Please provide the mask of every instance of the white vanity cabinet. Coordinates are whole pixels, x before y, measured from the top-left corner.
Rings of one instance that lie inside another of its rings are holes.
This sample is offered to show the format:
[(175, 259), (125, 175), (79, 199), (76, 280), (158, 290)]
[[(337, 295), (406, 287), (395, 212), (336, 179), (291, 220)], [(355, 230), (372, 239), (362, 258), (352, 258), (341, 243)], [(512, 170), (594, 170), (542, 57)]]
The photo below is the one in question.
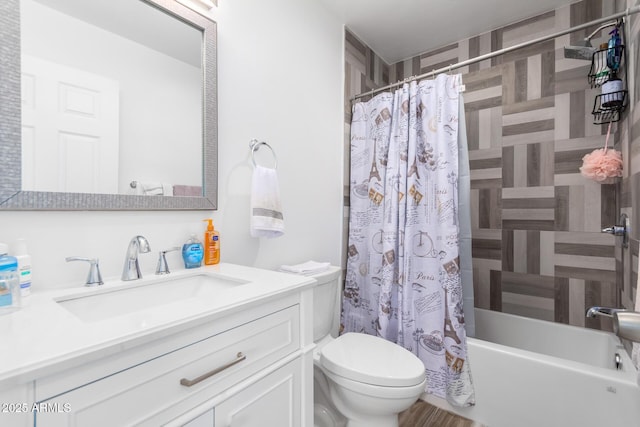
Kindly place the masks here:
[(34, 413), (35, 426), (148, 426), (175, 425), (228, 427), (275, 426), (309, 426), (312, 401), (311, 389), (312, 379), (311, 345), (303, 343), (308, 315), (303, 313), (300, 293), (234, 313), (128, 349), (123, 345), (123, 351), (35, 381), (35, 400), (44, 410)]
[(215, 409), (211, 409), (203, 414), (184, 424), (183, 423), (183, 427), (211, 427), (215, 425), (214, 410)]
[(182, 425), (186, 427), (263, 427), (268, 426), (289, 427), (300, 426), (301, 412), (302, 379), (300, 373), (300, 360), (294, 360), (289, 363), (255, 382), (234, 395), (229, 399)]
[(301, 390), (300, 359), (292, 361), (215, 407), (214, 415), (216, 427), (264, 427), (268, 426), (287, 427), (299, 426), (301, 417)]
[(33, 394), (34, 390), (33, 383), (29, 382), (18, 386), (12, 386), (0, 387), (0, 426), (27, 427), (33, 424), (33, 418), (32, 413), (34, 398)]

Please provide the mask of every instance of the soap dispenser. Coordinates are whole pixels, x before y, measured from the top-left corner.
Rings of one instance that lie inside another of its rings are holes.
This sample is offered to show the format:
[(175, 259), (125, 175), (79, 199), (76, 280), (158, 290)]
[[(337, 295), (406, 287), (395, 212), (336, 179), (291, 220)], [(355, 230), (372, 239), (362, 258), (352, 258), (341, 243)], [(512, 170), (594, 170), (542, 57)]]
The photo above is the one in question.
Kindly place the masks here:
[(183, 246), (182, 249), (182, 254), (185, 265), (185, 268), (189, 269), (192, 268), (197, 268), (201, 266), (203, 255), (203, 247), (201, 243), (197, 238), (195, 234), (192, 234), (191, 236)]
[(220, 263), (220, 243), (219, 232), (214, 229), (213, 223), (213, 219), (207, 219), (202, 221), (208, 222), (207, 228), (204, 234), (204, 261), (205, 265), (214, 265)]
[(18, 268), (18, 260), (14, 257), (8, 255), (8, 245), (0, 242), (0, 313), (4, 313), (10, 311), (20, 308), (21, 304), (20, 283)]

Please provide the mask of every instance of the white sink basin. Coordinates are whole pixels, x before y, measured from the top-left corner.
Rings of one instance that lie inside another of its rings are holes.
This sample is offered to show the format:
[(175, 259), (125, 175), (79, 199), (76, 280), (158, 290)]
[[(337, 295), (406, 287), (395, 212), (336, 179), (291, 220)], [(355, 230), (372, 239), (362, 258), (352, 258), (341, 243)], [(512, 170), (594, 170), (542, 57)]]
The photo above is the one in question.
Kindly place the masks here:
[(249, 283), (248, 281), (205, 273), (191, 275), (173, 277), (169, 276), (140, 283), (133, 282), (125, 283), (113, 289), (108, 289), (108, 284), (92, 293), (60, 298), (55, 301), (61, 306), (85, 322), (94, 322), (138, 312), (161, 306), (193, 299), (210, 299), (215, 300), (225, 290)]

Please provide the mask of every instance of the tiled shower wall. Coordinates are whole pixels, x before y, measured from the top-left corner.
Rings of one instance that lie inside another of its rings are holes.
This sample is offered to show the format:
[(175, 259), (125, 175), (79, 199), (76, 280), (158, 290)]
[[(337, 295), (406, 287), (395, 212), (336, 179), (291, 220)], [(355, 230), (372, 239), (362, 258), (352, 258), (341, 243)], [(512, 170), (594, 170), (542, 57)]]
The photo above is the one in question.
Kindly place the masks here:
[[(590, 62), (563, 58), (563, 48), (583, 38), (594, 29), (588, 29), (518, 50), (456, 70), (463, 75), (467, 133), (470, 152), (474, 285), (476, 307), (587, 327), (609, 329), (612, 325), (606, 320), (585, 318), (585, 310), (592, 305), (614, 306), (618, 303), (630, 306), (635, 295), (640, 227), (640, 220), (635, 221), (629, 249), (621, 250), (613, 236), (600, 233), (601, 228), (616, 224), (621, 210), (631, 216), (632, 205), (640, 203), (634, 195), (640, 191), (640, 113), (634, 108), (628, 108), (622, 121), (613, 124), (611, 139), (625, 156), (625, 177), (621, 183), (604, 185), (583, 178), (578, 171), (585, 154), (604, 146), (608, 126), (593, 124), (591, 110), (599, 89), (591, 89), (587, 81)], [(348, 160), (351, 96), (362, 92), (564, 29), (624, 10), (624, 2), (585, 0), (391, 65), (387, 64), (353, 34), (346, 32), (345, 97), (345, 148)], [(638, 18), (633, 16), (626, 30), (633, 35), (627, 39), (629, 74), (637, 80)], [(640, 89), (629, 85), (631, 105), (638, 104)], [(595, 46), (609, 37), (606, 29), (593, 42)], [(348, 216), (349, 189), (345, 188), (345, 220)], [(616, 280), (624, 291), (616, 296)]]
[[(638, 256), (640, 244), (640, 108), (637, 108), (640, 104), (640, 15), (630, 16), (629, 34), (629, 72), (628, 87), (630, 94), (630, 102), (632, 107), (624, 121), (623, 155), (627, 158), (625, 164), (626, 172), (621, 187), (621, 210), (631, 218), (631, 227), (629, 248), (617, 254), (621, 279), (624, 284), (623, 288), (622, 303), (626, 308), (634, 308), (637, 290), (638, 270)], [(628, 6), (640, 5), (640, 0), (629, 0)]]

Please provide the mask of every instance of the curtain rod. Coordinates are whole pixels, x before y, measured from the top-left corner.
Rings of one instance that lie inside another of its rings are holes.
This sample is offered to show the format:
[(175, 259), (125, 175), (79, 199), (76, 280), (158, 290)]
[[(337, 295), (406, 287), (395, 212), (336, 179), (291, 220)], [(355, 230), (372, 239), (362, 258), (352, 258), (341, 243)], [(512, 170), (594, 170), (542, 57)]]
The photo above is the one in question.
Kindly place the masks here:
[(488, 59), (511, 52), (512, 51), (561, 36), (615, 19), (628, 16), (640, 12), (640, 5), (625, 9), (627, 10), (623, 12), (616, 13), (609, 16), (578, 25), (552, 34), (531, 40), (493, 52), (485, 54), (444, 67), (424, 73), (420, 75), (410, 77), (391, 84), (356, 95), (350, 99), (351, 101), (383, 91), (403, 84), (410, 81), (422, 79), (429, 76), (434, 76), (439, 73), (446, 72)]

